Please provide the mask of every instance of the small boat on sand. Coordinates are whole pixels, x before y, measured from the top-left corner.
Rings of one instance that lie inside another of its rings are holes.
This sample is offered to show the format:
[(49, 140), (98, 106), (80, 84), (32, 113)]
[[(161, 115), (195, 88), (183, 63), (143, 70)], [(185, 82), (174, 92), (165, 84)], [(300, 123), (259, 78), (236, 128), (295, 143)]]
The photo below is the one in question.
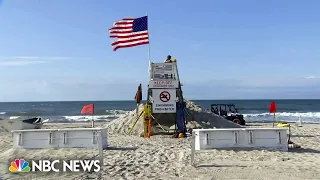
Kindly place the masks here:
[(7, 131), (16, 130), (33, 129), (40, 129), (42, 128), (43, 122), (41, 118), (39, 117), (33, 117), (35, 118), (22, 119), (24, 118), (10, 119), (0, 119), (0, 129), (3, 129)]

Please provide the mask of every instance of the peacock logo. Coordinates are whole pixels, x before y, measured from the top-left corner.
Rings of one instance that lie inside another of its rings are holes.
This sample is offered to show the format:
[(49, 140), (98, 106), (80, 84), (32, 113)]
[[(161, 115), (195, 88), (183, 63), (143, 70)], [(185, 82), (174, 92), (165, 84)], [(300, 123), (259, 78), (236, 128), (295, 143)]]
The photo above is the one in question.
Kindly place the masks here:
[(16, 160), (11, 162), (9, 169), (10, 172), (15, 172), (13, 173), (20, 172), (30, 172), (30, 167), (28, 162), (23, 159), (16, 159)]

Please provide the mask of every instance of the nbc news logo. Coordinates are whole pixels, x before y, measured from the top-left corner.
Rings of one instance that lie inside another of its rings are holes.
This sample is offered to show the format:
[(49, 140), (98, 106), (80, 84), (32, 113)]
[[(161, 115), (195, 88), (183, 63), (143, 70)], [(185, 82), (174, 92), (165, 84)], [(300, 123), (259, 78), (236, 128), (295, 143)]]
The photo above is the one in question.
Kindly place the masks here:
[(51, 161), (49, 160), (45, 160), (31, 161), (31, 168), (29, 163), (23, 159), (15, 159), (15, 160), (11, 162), (9, 167), (9, 171), (13, 173), (34, 172), (52, 172), (50, 171), (57, 172), (82, 172), (80, 171), (89, 172), (99, 172), (101, 169), (99, 160), (73, 160), (65, 161), (55, 160)]

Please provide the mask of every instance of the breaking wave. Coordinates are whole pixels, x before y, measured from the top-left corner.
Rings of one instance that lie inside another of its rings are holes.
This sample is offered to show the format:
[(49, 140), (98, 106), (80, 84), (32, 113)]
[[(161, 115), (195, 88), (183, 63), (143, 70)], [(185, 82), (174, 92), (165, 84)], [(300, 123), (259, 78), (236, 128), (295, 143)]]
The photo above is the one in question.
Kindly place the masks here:
[(48, 122), (53, 123), (73, 122), (81, 122), (90, 121), (93, 119), (94, 121), (101, 122), (108, 122), (123, 116), (127, 114), (130, 111), (118, 110), (105, 110), (103, 115), (92, 115), (94, 116), (88, 115), (82, 115), (68, 116), (60, 115), (57, 116), (43, 115), (35, 113), (31, 114), (32, 113), (26, 113), (29, 115), (21, 114), (17, 115), (19, 116), (10, 116), (9, 119), (28, 118), (40, 116), (43, 119), (48, 119)]
[[(276, 119), (281, 121), (296, 122), (299, 120), (299, 116), (303, 122), (312, 123), (320, 123), (320, 112), (279, 112), (277, 113), (276, 114)], [(254, 122), (259, 121), (257, 122), (263, 121), (261, 122), (268, 121), (273, 121), (273, 114), (268, 113), (270, 112), (266, 112), (264, 113), (259, 113), (247, 114), (243, 114), (246, 121), (251, 122), (249, 121)]]
[[(98, 112), (94, 116), (86, 115), (54, 115), (46, 113), (42, 115), (39, 111), (27, 112), (29, 113), (23, 112), (10, 113), (4, 112), (0, 112), (1, 117), (6, 116), (10, 119), (16, 119), (22, 117), (30, 118), (33, 117), (42, 117), (42, 119), (48, 119), (48, 122), (54, 123), (65, 122), (81, 122), (90, 121), (93, 119), (98, 122), (109, 122), (113, 120), (121, 117), (127, 114), (130, 111), (120, 110), (102, 110)], [(277, 120), (291, 122), (297, 122), (300, 116), (303, 122), (310, 123), (320, 123), (320, 112), (277, 112), (276, 115)], [(247, 113), (243, 114), (246, 121), (249, 122), (269, 122), (273, 121), (273, 115), (268, 112), (261, 113), (259, 112), (253, 112), (251, 113)]]

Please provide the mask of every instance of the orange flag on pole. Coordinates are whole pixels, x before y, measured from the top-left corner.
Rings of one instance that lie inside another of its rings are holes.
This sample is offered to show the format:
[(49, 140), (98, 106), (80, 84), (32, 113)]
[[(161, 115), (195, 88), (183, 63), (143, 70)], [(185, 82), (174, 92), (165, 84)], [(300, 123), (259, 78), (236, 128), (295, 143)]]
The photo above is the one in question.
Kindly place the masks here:
[(81, 114), (94, 114), (94, 104), (86, 104), (88, 105), (84, 105), (81, 110)]
[(269, 112), (272, 113), (276, 113), (276, 102), (272, 102), (269, 107)]
[(139, 104), (141, 102), (142, 98), (142, 86), (140, 82), (140, 86), (139, 84), (138, 89), (135, 96), (135, 102)]

